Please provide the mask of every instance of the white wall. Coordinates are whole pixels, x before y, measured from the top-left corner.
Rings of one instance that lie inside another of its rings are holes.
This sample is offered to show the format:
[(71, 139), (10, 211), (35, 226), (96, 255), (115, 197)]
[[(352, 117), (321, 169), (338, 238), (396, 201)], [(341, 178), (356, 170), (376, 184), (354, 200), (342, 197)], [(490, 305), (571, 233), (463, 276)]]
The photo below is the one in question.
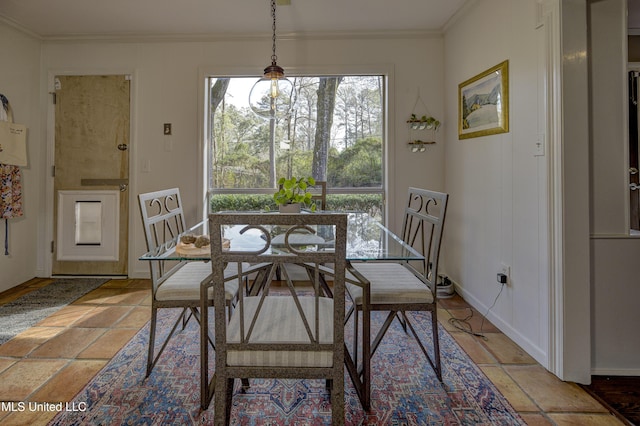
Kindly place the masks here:
[(39, 253), (43, 247), (38, 245), (38, 234), (40, 223), (40, 201), (42, 197), (40, 179), (42, 175), (41, 136), (40, 122), (41, 116), (38, 109), (40, 92), (40, 42), (36, 39), (17, 31), (11, 27), (0, 23), (0, 92), (8, 98), (12, 106), (15, 121), (28, 127), (28, 167), (22, 168), (22, 184), (24, 217), (9, 219), (9, 256), (4, 255), (5, 223), (2, 219), (0, 230), (1, 247), (0, 258), (0, 292), (6, 290), (34, 277)]
[[(136, 198), (137, 193), (175, 186), (180, 188), (187, 210), (187, 220), (192, 223), (197, 219), (198, 205), (202, 199), (201, 177), (198, 172), (201, 147), (200, 117), (202, 98), (198, 76), (204, 70), (219, 70), (230, 73), (237, 71), (258, 75), (270, 59), (270, 40), (264, 40), (157, 42), (46, 42), (43, 48), (43, 65), (50, 90), (54, 73), (90, 73), (129, 72), (133, 74), (132, 167), (131, 192), (132, 210), (131, 229), (136, 237), (130, 250), (133, 261), (130, 267), (130, 276), (147, 276), (147, 265), (135, 260), (145, 249)], [(409, 37), (386, 36), (381, 38), (321, 39), (282, 40), (278, 42), (278, 62), (283, 68), (342, 72), (352, 70), (364, 72), (371, 67), (388, 70), (391, 74), (390, 86), (389, 167), (389, 188), (390, 226), (399, 229), (399, 213), (409, 185), (443, 190), (444, 166), (444, 148), (442, 139), (424, 153), (412, 153), (407, 145), (409, 136), (406, 124), (419, 91), (431, 114), (441, 119), (444, 115), (443, 96), (442, 37), (420, 35)], [(167, 121), (173, 123), (172, 150), (166, 152), (162, 128)], [(141, 173), (142, 165), (147, 159), (151, 165), (150, 173)]]
[[(446, 272), (456, 284), (459, 292), (484, 315), (501, 289), (495, 278), (503, 263), (511, 267), (511, 283), (503, 291), (488, 318), (543, 365), (547, 365), (549, 348), (549, 321), (546, 157), (534, 156), (535, 145), (546, 126), (539, 82), (542, 65), (539, 56), (540, 35), (536, 27), (535, 2), (516, 2), (509, 0), (484, 0), (469, 3), (456, 20), (445, 30), (445, 46), (445, 190), (451, 194), (443, 248)], [(503, 134), (459, 140), (455, 119), (458, 115), (458, 84), (507, 59), (509, 63), (510, 132)]]
[(591, 154), (591, 209), (592, 213), (591, 230), (591, 286), (592, 368), (593, 374), (608, 375), (640, 375), (640, 334), (637, 329), (640, 322), (640, 312), (635, 301), (640, 300), (640, 238), (628, 236), (628, 158), (626, 68), (626, 1), (620, 0), (590, 1), (591, 69), (591, 100), (592, 132), (590, 140)]

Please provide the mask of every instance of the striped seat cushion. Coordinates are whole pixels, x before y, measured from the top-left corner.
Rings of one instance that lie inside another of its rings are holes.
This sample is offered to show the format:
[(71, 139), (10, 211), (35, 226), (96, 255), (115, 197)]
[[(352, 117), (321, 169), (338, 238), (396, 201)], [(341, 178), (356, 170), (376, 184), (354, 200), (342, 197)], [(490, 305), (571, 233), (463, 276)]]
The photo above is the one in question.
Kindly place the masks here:
[[(255, 325), (250, 337), (250, 343), (265, 343), (294, 344), (309, 343), (309, 338), (292, 296), (268, 296), (264, 300)], [(263, 350), (236, 350), (227, 352), (227, 363), (231, 366), (301, 367), (331, 367), (333, 363), (333, 351), (302, 351), (293, 349), (289, 351), (281, 351), (269, 350), (266, 346)], [(331, 344), (333, 340), (333, 320), (334, 312), (332, 298), (319, 298), (319, 341), (323, 344)], [(231, 343), (240, 343), (240, 309), (237, 305), (228, 324), (227, 341)], [(315, 297), (299, 297), (300, 302), (312, 333), (315, 333)], [(245, 334), (248, 333), (252, 319), (258, 307), (260, 297), (244, 297), (244, 304), (245, 322), (244, 326)]]
[[(210, 263), (200, 262), (188, 262), (183, 266), (160, 285), (156, 292), (155, 298), (159, 301), (200, 300), (200, 286), (202, 281), (212, 273), (212, 268)], [(230, 300), (234, 298), (238, 291), (238, 284), (237, 280), (231, 280), (225, 283), (226, 300)], [(225, 276), (229, 277), (237, 274), (237, 264), (229, 264), (225, 270)], [(209, 297), (211, 298), (213, 294), (213, 288), (209, 288)]]
[[(433, 303), (434, 298), (428, 287), (410, 271), (402, 265), (397, 263), (354, 263), (353, 267), (370, 281), (370, 298), (371, 304), (420, 303)], [(358, 305), (362, 303), (362, 288), (356, 285), (347, 283), (347, 288), (354, 301)], [(358, 280), (351, 274), (347, 273), (347, 279)]]

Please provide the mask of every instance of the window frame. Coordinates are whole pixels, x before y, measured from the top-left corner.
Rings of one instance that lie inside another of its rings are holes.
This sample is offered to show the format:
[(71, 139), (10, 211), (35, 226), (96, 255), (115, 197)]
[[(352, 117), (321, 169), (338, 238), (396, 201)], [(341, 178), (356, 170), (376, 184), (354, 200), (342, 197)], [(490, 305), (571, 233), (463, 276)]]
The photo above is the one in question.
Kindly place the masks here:
[[(383, 97), (382, 104), (383, 111), (382, 136), (382, 185), (378, 188), (357, 187), (351, 188), (339, 188), (327, 187), (327, 194), (380, 194), (382, 199), (382, 224), (393, 223), (394, 217), (394, 211), (389, 209), (389, 200), (393, 198), (392, 185), (393, 181), (391, 177), (394, 171), (393, 162), (393, 153), (389, 130), (390, 126), (395, 115), (392, 107), (394, 104), (393, 81), (394, 83), (393, 66), (387, 65), (343, 65), (339, 66), (320, 66), (286, 67), (287, 77), (300, 77), (309, 76), (318, 77), (341, 76), (379, 76), (383, 78), (382, 93)], [(200, 67), (199, 74), (201, 100), (199, 111), (201, 138), (200, 181), (202, 185), (203, 202), (201, 210), (205, 218), (208, 214), (210, 196), (217, 194), (272, 194), (275, 189), (267, 188), (209, 188), (209, 154), (211, 137), (210, 132), (209, 103), (209, 79), (225, 77), (231, 78), (258, 77), (256, 71), (261, 68), (257, 65), (256, 69), (243, 67)]]

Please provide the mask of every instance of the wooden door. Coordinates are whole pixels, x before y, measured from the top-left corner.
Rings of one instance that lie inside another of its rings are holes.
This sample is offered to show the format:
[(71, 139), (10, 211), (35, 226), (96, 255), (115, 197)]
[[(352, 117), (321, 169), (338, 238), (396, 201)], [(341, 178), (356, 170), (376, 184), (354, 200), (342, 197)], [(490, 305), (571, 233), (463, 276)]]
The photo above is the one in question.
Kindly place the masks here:
[[(125, 75), (94, 76), (55, 76), (54, 233), (52, 275), (127, 275), (128, 243), (128, 210), (129, 148), (130, 120), (130, 77)], [(108, 248), (111, 243), (113, 253), (106, 255), (96, 254)], [(89, 231), (84, 231), (83, 221), (89, 223)]]

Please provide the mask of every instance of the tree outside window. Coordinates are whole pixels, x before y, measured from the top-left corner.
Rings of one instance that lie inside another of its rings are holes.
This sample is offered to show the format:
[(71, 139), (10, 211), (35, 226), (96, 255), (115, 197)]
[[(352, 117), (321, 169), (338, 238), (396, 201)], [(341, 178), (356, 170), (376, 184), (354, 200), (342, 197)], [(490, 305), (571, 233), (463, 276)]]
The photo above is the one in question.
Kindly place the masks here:
[(233, 77), (209, 77), (209, 163), (208, 178), (213, 210), (227, 209), (244, 210), (271, 208), (260, 204), (267, 203), (279, 177), (312, 176), (317, 180), (327, 181), (328, 193), (327, 200), (329, 209), (369, 210), (373, 214), (380, 215), (382, 211), (383, 187), (383, 164), (384, 76), (304, 76), (290, 77), (297, 91), (297, 101), (290, 114), (283, 119), (275, 119), (273, 137), (270, 131), (270, 122), (254, 114), (249, 107), (248, 94), (256, 79)]

